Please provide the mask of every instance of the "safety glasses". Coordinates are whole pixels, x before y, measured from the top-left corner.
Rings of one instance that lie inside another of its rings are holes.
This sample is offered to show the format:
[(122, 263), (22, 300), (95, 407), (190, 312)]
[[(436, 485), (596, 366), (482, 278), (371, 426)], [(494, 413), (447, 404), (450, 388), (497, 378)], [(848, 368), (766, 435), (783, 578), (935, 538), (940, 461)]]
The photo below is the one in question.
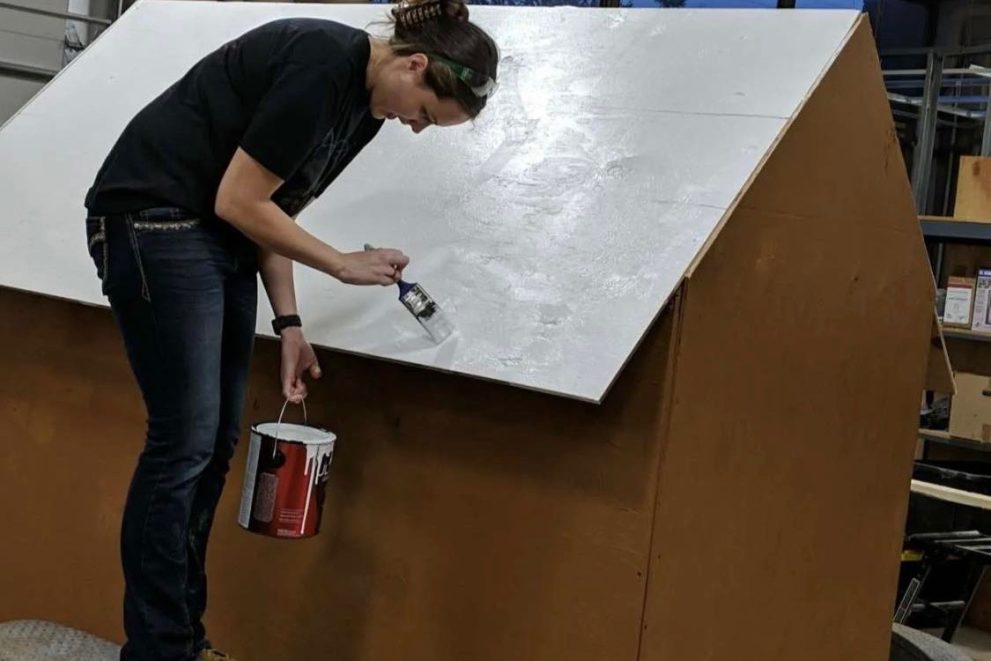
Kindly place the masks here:
[(470, 87), (473, 93), (479, 97), (488, 97), (493, 94), (497, 86), (496, 81), (486, 75), (476, 71), (468, 67), (439, 56), (433, 56), (436, 60), (449, 68), (456, 77)]

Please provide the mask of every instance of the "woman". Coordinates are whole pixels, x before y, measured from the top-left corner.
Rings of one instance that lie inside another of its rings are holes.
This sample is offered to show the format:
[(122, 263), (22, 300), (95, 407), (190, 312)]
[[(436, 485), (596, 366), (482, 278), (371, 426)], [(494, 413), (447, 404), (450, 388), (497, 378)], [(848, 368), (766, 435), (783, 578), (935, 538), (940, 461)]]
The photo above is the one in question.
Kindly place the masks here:
[(124, 621), (127, 640), (120, 657), (126, 661), (183, 661), (228, 658), (210, 647), (201, 621), (206, 605), (205, 553), (212, 520), (238, 436), (256, 320), (256, 273), (260, 273), (276, 316), (272, 326), (281, 337), (283, 395), (297, 402), (307, 396), (303, 374), (319, 379), (320, 367), (302, 332), (294, 290), (292, 263), (297, 261), (352, 285), (391, 285), (398, 280), (409, 259), (397, 249), (343, 253), (299, 228), (293, 220), (306, 204), (322, 192), (388, 120), (397, 119), (417, 133), (431, 125), (452, 126), (478, 116), (495, 84), (498, 55), (494, 40), (470, 21), (462, 0), (412, 0), (393, 9), (394, 35), (386, 41), (332, 21), (289, 18), (264, 25), (212, 52), (134, 118), (111, 151), (86, 199), (89, 249), (118, 324), (148, 412), (147, 439), (132, 480), (123, 517), (121, 552), (125, 580)]

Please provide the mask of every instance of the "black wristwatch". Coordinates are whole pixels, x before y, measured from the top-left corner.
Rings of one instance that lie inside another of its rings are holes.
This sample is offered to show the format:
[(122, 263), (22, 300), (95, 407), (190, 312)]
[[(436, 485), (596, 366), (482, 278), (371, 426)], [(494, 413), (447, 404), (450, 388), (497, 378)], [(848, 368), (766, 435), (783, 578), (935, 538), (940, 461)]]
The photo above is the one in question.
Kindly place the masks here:
[(276, 335), (281, 335), (282, 330), (289, 327), (301, 327), (301, 320), (299, 315), (281, 315), (272, 320), (272, 326), (273, 330)]

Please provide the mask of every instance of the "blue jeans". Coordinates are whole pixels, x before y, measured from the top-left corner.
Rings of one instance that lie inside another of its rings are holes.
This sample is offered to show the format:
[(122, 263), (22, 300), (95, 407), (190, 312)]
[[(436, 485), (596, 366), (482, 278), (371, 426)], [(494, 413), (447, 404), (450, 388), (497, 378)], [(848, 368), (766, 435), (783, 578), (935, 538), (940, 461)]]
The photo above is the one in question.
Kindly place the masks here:
[(176, 209), (154, 209), (132, 214), (86, 219), (89, 249), (115, 317), (147, 409), (147, 434), (127, 496), (122, 525), (121, 554), (125, 580), (124, 623), (127, 639), (121, 654), (121, 661), (189, 661), (208, 645), (202, 620), (207, 598), (205, 563), (208, 535), (239, 433), (254, 338), (257, 296), (257, 261), (236, 256), (216, 229)]

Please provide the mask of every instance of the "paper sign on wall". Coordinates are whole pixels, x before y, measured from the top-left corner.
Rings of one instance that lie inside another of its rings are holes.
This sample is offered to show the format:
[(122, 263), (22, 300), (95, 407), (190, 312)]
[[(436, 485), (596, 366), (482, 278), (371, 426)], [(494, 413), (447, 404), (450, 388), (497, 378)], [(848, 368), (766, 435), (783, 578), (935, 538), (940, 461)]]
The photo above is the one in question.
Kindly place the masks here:
[(987, 332), (991, 332), (991, 319), (988, 318), (991, 313), (991, 269), (979, 269), (976, 284), (974, 303), (973, 316), (971, 328), (976, 331)]
[(943, 321), (945, 326), (952, 326), (970, 328), (971, 323), (975, 289), (975, 279), (970, 278), (950, 277), (948, 283)]

